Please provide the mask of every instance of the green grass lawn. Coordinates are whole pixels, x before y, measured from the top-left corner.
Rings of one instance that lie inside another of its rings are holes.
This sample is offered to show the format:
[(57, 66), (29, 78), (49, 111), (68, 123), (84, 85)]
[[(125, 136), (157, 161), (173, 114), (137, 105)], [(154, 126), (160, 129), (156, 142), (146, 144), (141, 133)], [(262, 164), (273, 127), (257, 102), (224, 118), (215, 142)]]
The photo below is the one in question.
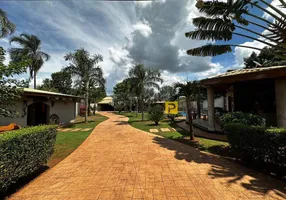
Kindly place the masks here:
[[(200, 137), (195, 137), (195, 141), (191, 141), (187, 139), (189, 137), (189, 133), (187, 131), (183, 130), (182, 131), (178, 131), (164, 132), (152, 133), (154, 134), (162, 136), (166, 138), (173, 139), (178, 141), (189, 145), (201, 150), (221, 155), (226, 156), (228, 156), (229, 152), (229, 146), (228, 142), (219, 141)], [(140, 112), (136, 118), (136, 113), (132, 113), (128, 112), (127, 113), (124, 112), (119, 114), (124, 116), (129, 117), (129, 119), (128, 123), (132, 126), (136, 128), (144, 131), (149, 132), (150, 129), (171, 128), (180, 128), (174, 123), (173, 123), (168, 119), (164, 119), (160, 122), (158, 126), (156, 126), (153, 122), (148, 120), (148, 113), (144, 113), (144, 121), (141, 121), (142, 117)]]
[(55, 147), (54, 152), (49, 161), (48, 164), (49, 167), (52, 167), (58, 163), (74, 151), (89, 135), (92, 131), (94, 127), (108, 118), (101, 115), (97, 114), (94, 116), (89, 116), (88, 120), (90, 120), (88, 124), (84, 123), (84, 118), (79, 116), (76, 120), (78, 123), (67, 126), (65, 127), (72, 128), (92, 128), (90, 131), (82, 132), (84, 131), (70, 132), (58, 132)]

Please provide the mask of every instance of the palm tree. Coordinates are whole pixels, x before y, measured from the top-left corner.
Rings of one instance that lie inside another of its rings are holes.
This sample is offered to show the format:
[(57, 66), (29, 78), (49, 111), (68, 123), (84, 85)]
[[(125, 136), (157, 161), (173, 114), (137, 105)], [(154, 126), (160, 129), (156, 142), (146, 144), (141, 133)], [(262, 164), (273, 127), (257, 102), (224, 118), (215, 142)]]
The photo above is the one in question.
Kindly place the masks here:
[[(267, 0), (252, 1), (254, 0), (227, 0), (227, 2), (217, 1), (208, 1), (198, 0), (196, 5), (200, 12), (204, 14), (207, 17), (198, 17), (193, 19), (193, 23), (197, 28), (196, 30), (185, 33), (185, 36), (192, 39), (207, 40), (211, 40), (215, 41), (219, 40), (226, 41), (230, 41), (234, 35), (237, 36), (242, 37), (260, 42), (268, 46), (273, 48), (276, 56), (282, 58), (286, 59), (286, 14), (266, 1)], [(261, 50), (260, 48), (249, 46), (234, 44), (208, 44), (201, 47), (191, 49), (187, 51), (187, 54), (195, 56), (215, 56), (233, 51), (231, 47), (240, 47)], [(248, 7), (254, 7), (271, 16), (274, 20), (274, 22), (259, 16), (250, 11)], [(254, 27), (259, 28), (265, 31), (264, 33), (257, 32), (251, 28), (247, 28), (248, 24)], [(283, 0), (279, 0), (284, 7), (286, 2)], [(270, 10), (265, 8), (266, 5)]]
[(5, 12), (1, 8), (0, 10), (0, 30), (1, 28), (0, 33), (0, 38), (2, 38), (12, 34), (14, 32), (16, 27), (15, 24), (10, 21), (7, 16)]
[(18, 62), (22, 60), (29, 59), (31, 62), (28, 67), (30, 72), (30, 78), (34, 78), (34, 87), (36, 90), (36, 76), (41, 67), (43, 66), (44, 62), (49, 60), (50, 56), (46, 53), (41, 51), (41, 41), (37, 36), (33, 35), (25, 34), (21, 34), (20, 36), (16, 36), (11, 38), (10, 40), (10, 44), (13, 42), (15, 42), (21, 46), (21, 48), (11, 48), (9, 51), (11, 56), (11, 60), (14, 62)]
[(142, 122), (144, 119), (144, 90), (148, 88), (156, 88), (159, 90), (160, 86), (159, 88), (158, 82), (162, 83), (163, 81), (161, 77), (160, 71), (157, 69), (145, 68), (143, 64), (138, 64), (133, 67), (129, 72), (129, 76), (132, 81), (132, 85), (135, 90), (136, 98), (137, 98), (136, 105), (136, 116), (138, 113), (138, 105), (140, 100), (142, 115)]
[(85, 123), (88, 123), (87, 119), (88, 115), (88, 102), (90, 86), (91, 82), (93, 85), (96, 83), (101, 86), (105, 84), (105, 80), (103, 77), (103, 73), (101, 67), (97, 64), (102, 61), (103, 61), (103, 57), (101, 55), (97, 54), (96, 54), (92, 56), (86, 50), (82, 48), (83, 49), (79, 49), (74, 52), (69, 53), (65, 56), (65, 60), (70, 62), (68, 66), (63, 70), (65, 70), (70, 73), (75, 79), (76, 77), (75, 86), (79, 86), (79, 88), (82, 88), (84, 93), (85, 99), (85, 105), (86, 109), (85, 114)]
[(177, 88), (179, 97), (180, 96), (185, 96), (187, 111), (189, 122), (190, 136), (190, 140), (194, 140), (194, 137), (192, 125), (193, 125), (192, 121), (191, 104), (190, 104), (192, 100), (196, 100), (197, 96), (199, 93), (199, 89), (198, 82), (196, 81), (190, 82), (192, 81), (189, 81), (184, 84), (185, 83), (177, 83), (175, 84), (175, 88)]

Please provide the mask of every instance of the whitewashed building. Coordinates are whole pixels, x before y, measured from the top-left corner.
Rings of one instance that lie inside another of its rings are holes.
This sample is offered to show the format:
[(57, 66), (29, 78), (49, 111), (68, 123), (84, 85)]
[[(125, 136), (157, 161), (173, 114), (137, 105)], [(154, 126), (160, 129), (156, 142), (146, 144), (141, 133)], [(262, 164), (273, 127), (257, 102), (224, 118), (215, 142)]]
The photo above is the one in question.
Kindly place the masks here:
[(76, 117), (77, 113), (76, 102), (80, 102), (80, 97), (77, 96), (58, 93), (39, 90), (28, 88), (24, 88), (21, 99), (16, 102), (15, 108), (18, 114), (16, 118), (10, 118), (0, 117), (0, 125), (7, 125), (11, 123), (15, 123), (23, 127), (28, 126), (32, 126), (42, 124), (48, 124), (54, 120), (58, 123), (68, 123), (73, 121)]

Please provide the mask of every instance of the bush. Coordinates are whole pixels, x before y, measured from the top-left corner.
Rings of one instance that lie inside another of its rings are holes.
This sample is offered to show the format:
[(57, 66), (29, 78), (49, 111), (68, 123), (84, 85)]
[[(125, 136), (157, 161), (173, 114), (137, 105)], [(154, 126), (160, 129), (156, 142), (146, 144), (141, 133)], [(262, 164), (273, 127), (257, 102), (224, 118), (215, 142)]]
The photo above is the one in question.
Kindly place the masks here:
[(230, 123), (225, 125), (224, 131), (227, 135), (229, 142), (231, 148), (236, 151), (241, 159), (247, 162), (256, 166), (260, 166), (268, 171), (273, 172), (280, 175), (286, 175), (286, 129), (276, 128), (271, 128), (267, 129), (263, 126), (251, 126), (243, 124), (235, 123)]
[(173, 124), (175, 122), (175, 118), (180, 116), (178, 115), (180, 114), (167, 114), (167, 118), (169, 118)]
[(156, 126), (157, 125), (159, 124), (159, 120), (160, 121), (163, 119), (164, 115), (164, 114), (162, 110), (162, 107), (159, 105), (155, 105), (157, 106), (152, 106), (154, 107), (150, 108), (148, 118), (149, 116), (149, 120), (154, 122)]
[(17, 181), (20, 178), (29, 175), (39, 169), (41, 166), (46, 164), (53, 152), (56, 139), (56, 130), (55, 126), (47, 125), (41, 126), (30, 127), (12, 131), (6, 132), (0, 135), (0, 176), (0, 191), (3, 192), (13, 183)]
[(240, 112), (231, 112), (233, 113), (228, 113), (223, 115), (220, 119), (220, 121), (222, 128), (224, 128), (226, 124), (231, 123), (239, 123), (252, 126), (265, 126), (266, 124), (266, 123), (265, 119), (259, 116), (253, 114)]

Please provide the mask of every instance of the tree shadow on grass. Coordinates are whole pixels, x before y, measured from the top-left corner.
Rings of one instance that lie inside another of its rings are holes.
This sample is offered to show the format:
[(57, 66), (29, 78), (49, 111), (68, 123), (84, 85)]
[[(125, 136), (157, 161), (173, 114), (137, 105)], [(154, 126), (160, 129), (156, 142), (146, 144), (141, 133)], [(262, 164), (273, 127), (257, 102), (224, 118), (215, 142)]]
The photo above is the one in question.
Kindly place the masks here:
[[(156, 143), (162, 147), (170, 150), (175, 152), (175, 158), (179, 160), (184, 160), (188, 162), (194, 162), (200, 164), (209, 164), (212, 168), (208, 171), (208, 175), (213, 179), (218, 179), (221, 181), (226, 183), (229, 187), (238, 185), (245, 188), (250, 191), (254, 192), (255, 194), (263, 196), (267, 193), (271, 191), (271, 193), (276, 195), (282, 198), (286, 198), (286, 191), (285, 182), (278, 180), (273, 179), (268, 176), (259, 173), (255, 171), (229, 161), (218, 156), (200, 152), (195, 149), (183, 144), (164, 138), (154, 137), (154, 143)], [(202, 168), (206, 165), (202, 165)], [(198, 165), (198, 170), (200, 170), (199, 167)]]
[(4, 190), (0, 191), (0, 199), (4, 199), (11, 195), (15, 193), (26, 185), (33, 180), (39, 176), (47, 170), (50, 168), (47, 166), (41, 166), (38, 170), (31, 174), (27, 176), (23, 177), (19, 179), (14, 183), (10, 185), (7, 189), (8, 190)]

